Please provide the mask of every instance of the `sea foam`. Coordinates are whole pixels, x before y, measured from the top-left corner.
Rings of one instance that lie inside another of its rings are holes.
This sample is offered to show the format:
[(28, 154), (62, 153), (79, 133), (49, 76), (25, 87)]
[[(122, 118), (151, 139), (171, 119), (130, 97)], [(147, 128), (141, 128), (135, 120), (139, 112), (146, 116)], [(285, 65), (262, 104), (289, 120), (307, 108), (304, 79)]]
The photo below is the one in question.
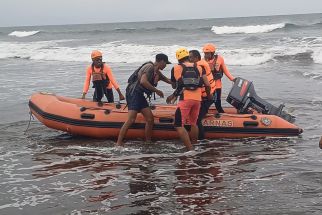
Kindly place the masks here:
[(284, 28), (286, 24), (284, 23), (277, 23), (279, 24), (262, 25), (258, 25), (240, 26), (213, 26), (211, 30), (216, 34), (232, 34), (243, 33), (248, 34), (261, 33), (265, 33), (270, 32), (274, 30)]
[(11, 32), (10, 34), (8, 34), (9, 36), (22, 37), (26, 37), (34, 35), (40, 32), (41, 31), (15, 31)]
[(322, 64), (322, 48), (318, 49), (317, 50), (313, 52), (313, 56), (312, 56), (315, 63), (320, 64)]
[[(178, 44), (172, 45), (155, 45), (128, 43), (125, 41), (119, 41), (107, 42), (91, 45), (83, 45), (76, 47), (68, 47), (63, 39), (58, 41), (18, 42), (0, 42), (0, 59), (11, 58), (18, 58), (34, 60), (53, 61), (78, 62), (90, 62), (90, 52), (95, 49), (101, 50), (104, 54), (104, 61), (111, 63), (141, 63), (153, 59), (156, 54), (161, 52), (167, 54), (172, 62), (176, 64), (175, 51), (182, 46)], [(322, 45), (319, 38), (304, 38), (300, 39), (284, 38), (273, 46), (248, 47), (242, 48), (218, 48), (218, 53), (223, 56), (227, 65), (242, 65), (246, 66), (259, 65), (271, 61), (301, 61), (304, 63), (315, 63), (322, 64)], [(200, 47), (187, 46), (187, 50), (195, 49), (199, 49), (202, 54)]]

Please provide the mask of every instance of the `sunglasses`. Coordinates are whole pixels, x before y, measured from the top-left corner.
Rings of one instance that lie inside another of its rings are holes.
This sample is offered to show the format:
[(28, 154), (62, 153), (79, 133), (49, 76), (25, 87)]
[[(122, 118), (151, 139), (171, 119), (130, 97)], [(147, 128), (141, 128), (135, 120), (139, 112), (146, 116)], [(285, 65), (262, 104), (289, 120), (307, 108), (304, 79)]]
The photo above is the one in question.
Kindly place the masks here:
[(91, 60), (94, 62), (98, 62), (102, 61), (102, 58), (100, 57), (98, 57)]

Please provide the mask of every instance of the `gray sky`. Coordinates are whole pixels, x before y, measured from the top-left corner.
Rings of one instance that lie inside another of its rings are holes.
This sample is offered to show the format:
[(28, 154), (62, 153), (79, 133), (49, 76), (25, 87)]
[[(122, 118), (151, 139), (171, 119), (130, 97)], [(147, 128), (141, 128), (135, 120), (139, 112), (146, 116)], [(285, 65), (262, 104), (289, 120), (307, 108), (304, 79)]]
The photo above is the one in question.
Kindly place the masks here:
[(322, 0), (224, 0), (182, 0), (178, 1), (174, 0), (1, 0), (0, 13), (0, 26), (46, 25), (60, 24), (99, 23), (140, 21), (203, 18), (236, 17), (288, 14), (322, 13)]

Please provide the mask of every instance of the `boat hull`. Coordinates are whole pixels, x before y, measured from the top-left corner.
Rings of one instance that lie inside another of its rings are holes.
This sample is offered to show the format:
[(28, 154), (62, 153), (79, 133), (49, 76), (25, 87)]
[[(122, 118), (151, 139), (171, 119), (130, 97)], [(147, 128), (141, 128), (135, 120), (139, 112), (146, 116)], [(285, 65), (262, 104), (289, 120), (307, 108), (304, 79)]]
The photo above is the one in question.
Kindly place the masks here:
[[(43, 93), (37, 93), (31, 96), (29, 103), (29, 107), (32, 114), (47, 127), (69, 133), (73, 135), (78, 135), (96, 138), (108, 138), (113, 139), (117, 138), (119, 131), (123, 124), (127, 120), (128, 112), (125, 104), (118, 105), (114, 104), (104, 103), (102, 107), (99, 107), (96, 102), (59, 96), (53, 94)], [(275, 137), (296, 136), (302, 133), (302, 129), (275, 115), (251, 114), (237, 114), (235, 108), (225, 108), (225, 114), (218, 114), (215, 109), (211, 109), (203, 121), (206, 139), (227, 138), (264, 137)], [(175, 139), (179, 138), (177, 133), (173, 125), (175, 108), (177, 108), (173, 105), (156, 105), (152, 111), (155, 118), (152, 136), (155, 139)], [(144, 117), (139, 113), (136, 121), (130, 128), (126, 136), (129, 139), (144, 138), (144, 128), (145, 124)]]

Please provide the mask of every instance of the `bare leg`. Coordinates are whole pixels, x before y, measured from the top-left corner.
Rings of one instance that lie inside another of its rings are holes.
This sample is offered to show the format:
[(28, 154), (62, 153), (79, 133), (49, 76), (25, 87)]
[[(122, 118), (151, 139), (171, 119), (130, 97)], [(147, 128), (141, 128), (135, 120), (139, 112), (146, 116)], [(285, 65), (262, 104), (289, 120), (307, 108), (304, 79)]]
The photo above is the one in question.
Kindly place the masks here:
[(198, 134), (199, 129), (198, 128), (196, 125), (191, 125), (191, 129), (190, 133), (191, 141), (192, 144), (197, 144)]
[(194, 149), (193, 148), (193, 147), (190, 140), (189, 135), (185, 128), (183, 127), (176, 127), (176, 129), (180, 138), (183, 142), (186, 147), (189, 151)]
[(133, 110), (129, 110), (128, 113), (128, 118), (126, 122), (125, 122), (120, 130), (118, 138), (116, 145), (121, 146), (123, 145), (123, 140), (130, 126), (134, 123), (138, 112)]
[(142, 108), (141, 112), (145, 119), (146, 120), (145, 131), (146, 142), (151, 142), (152, 131), (154, 123), (154, 117), (150, 108), (151, 107), (148, 107), (143, 109)]
[(319, 146), (322, 150), (322, 135), (319, 143)]

